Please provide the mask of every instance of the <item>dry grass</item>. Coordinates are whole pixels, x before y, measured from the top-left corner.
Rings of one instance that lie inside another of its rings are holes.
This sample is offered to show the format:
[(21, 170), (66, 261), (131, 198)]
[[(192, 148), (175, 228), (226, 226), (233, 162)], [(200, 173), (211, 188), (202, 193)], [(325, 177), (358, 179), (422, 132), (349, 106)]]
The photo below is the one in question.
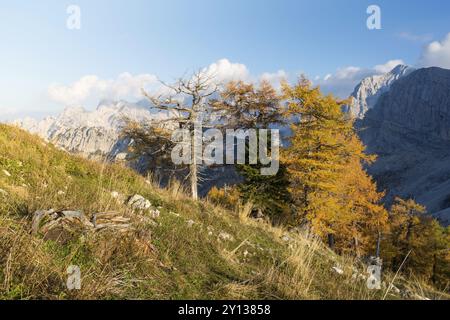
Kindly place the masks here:
[[(0, 187), (6, 194), (0, 192), (0, 299), (322, 299), (381, 299), (384, 291), (368, 291), (365, 281), (354, 279), (355, 269), (362, 274), (365, 268), (352, 258), (336, 256), (311, 235), (293, 232), (250, 218), (251, 204), (241, 206), (234, 212), (205, 201), (193, 202), (182, 185), (173, 180), (167, 189), (159, 189), (150, 176), (146, 179), (121, 166), (96, 163), (69, 155), (18, 129), (0, 125)], [(52, 209), (82, 210), (88, 216), (98, 212), (116, 211), (131, 219), (134, 229), (131, 234), (93, 232), (74, 234), (70, 242), (46, 241), (42, 237), (30, 235), (31, 215), (35, 210)], [(147, 215), (131, 211), (124, 203), (128, 197), (140, 193), (161, 210), (161, 217), (152, 223)], [(425, 286), (420, 281), (398, 278), (394, 285), (407, 287), (411, 294), (410, 299), (426, 296), (437, 299), (448, 299), (447, 295)], [(70, 291), (66, 288), (67, 268), (71, 265), (80, 266), (82, 274), (82, 290)], [(337, 265), (345, 272), (339, 275), (331, 269)], [(400, 299), (400, 295), (391, 292), (387, 299)], [(389, 283), (393, 276), (386, 274), (384, 282)], [(112, 196), (112, 190), (122, 195), (117, 199)], [(10, 176), (1, 173), (6, 169)]]

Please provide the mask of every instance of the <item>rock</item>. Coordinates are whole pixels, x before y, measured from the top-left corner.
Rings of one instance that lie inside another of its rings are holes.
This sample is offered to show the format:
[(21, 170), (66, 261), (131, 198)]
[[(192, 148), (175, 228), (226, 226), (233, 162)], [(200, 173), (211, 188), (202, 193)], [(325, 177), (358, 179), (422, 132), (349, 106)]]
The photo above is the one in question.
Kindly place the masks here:
[(41, 221), (46, 217), (47, 217), (54, 213), (54, 210), (42, 211), (44, 210), (39, 210), (34, 213), (32, 219), (32, 229), (31, 231), (33, 235), (36, 235), (39, 231)]
[(129, 205), (132, 209), (137, 210), (144, 211), (150, 209), (152, 205), (150, 201), (144, 198), (143, 196), (139, 195), (133, 195), (128, 202), (128, 207)]
[(352, 98), (351, 104), (345, 108), (354, 118), (362, 119), (367, 112), (375, 106), (381, 95), (389, 91), (392, 85), (399, 79), (414, 71), (414, 69), (410, 67), (402, 65), (399, 65), (389, 72), (381, 75), (376, 75), (363, 79), (359, 85), (355, 89), (351, 96)]
[(207, 228), (207, 232), (208, 236), (212, 236), (214, 231), (214, 228), (212, 226), (208, 226)]
[(195, 223), (195, 221), (191, 220), (189, 220), (187, 221), (188, 227), (192, 227)]
[(150, 214), (153, 219), (156, 219), (160, 217), (160, 211), (158, 210), (152, 210), (151, 209)]
[(122, 161), (126, 161), (128, 156), (128, 154), (124, 152), (120, 152), (122, 153), (118, 153), (115, 158), (115, 160), (119, 162)]
[(7, 177), (11, 177), (11, 174), (6, 170), (2, 170), (5, 176), (6, 175)]
[(46, 240), (52, 240), (64, 243), (73, 237), (86, 232), (96, 232), (106, 230), (110, 230), (124, 232), (132, 230), (130, 222), (130, 219), (122, 216), (116, 212), (95, 213), (90, 221), (82, 211), (67, 211), (41, 210), (35, 212), (33, 216), (31, 232), (33, 235), (42, 234)]
[(359, 272), (354, 272), (352, 275), (352, 279), (355, 280), (360, 280), (365, 281), (367, 280), (367, 276)]
[[(153, 122), (157, 119), (161, 120), (168, 119), (169, 115), (165, 112), (154, 112), (148, 108), (142, 108), (141, 103), (131, 103), (124, 101), (105, 101), (100, 102), (97, 108), (92, 111), (87, 111), (83, 108), (75, 107), (66, 108), (61, 114), (54, 117), (48, 117), (40, 121), (29, 118), (15, 121), (14, 124), (32, 133), (37, 134), (46, 140), (51, 142), (56, 146), (70, 152), (80, 154), (88, 158), (102, 158), (106, 157), (112, 160), (117, 157), (121, 159), (125, 157), (130, 143), (129, 139), (120, 137), (125, 117), (131, 120), (139, 122)], [(171, 123), (165, 123), (167, 127)]]
[(112, 192), (111, 193), (111, 197), (115, 199), (118, 199), (120, 195), (118, 192), (114, 191)]
[(345, 274), (344, 273), (344, 272), (341, 268), (340, 266), (334, 266), (333, 268), (332, 266), (332, 271), (333, 271), (338, 274), (341, 275)]
[(119, 212), (104, 212), (102, 213), (97, 213), (93, 215), (91, 220), (95, 230), (98, 231), (108, 229), (110, 229), (122, 231), (126, 231), (131, 229), (131, 219), (126, 217), (121, 216)]
[(225, 232), (220, 232), (218, 236), (218, 240), (227, 241), (234, 241), (234, 237), (231, 235)]
[(56, 212), (53, 210), (41, 211), (37, 211), (33, 214), (32, 229), (32, 234), (37, 235), (35, 234), (41, 233), (44, 237), (45, 240), (52, 240), (61, 243), (65, 243), (78, 234), (79, 234), (94, 227), (81, 211), (64, 211)]
[(391, 289), (394, 293), (398, 294), (401, 294), (401, 290), (399, 288), (392, 284), (390, 287), (390, 291)]
[(367, 112), (362, 120), (357, 121), (356, 125), (361, 139), (367, 147), (367, 153), (378, 155), (376, 162), (368, 168), (368, 173), (373, 176), (380, 188), (387, 191), (386, 200), (386, 205), (390, 206), (395, 197), (412, 198), (418, 203), (425, 206), (430, 214), (434, 214), (445, 225), (450, 224), (450, 198), (449, 194), (450, 176), (450, 70), (432, 67), (417, 70), (397, 80), (391, 85), (389, 90), (381, 95), (372, 109)]

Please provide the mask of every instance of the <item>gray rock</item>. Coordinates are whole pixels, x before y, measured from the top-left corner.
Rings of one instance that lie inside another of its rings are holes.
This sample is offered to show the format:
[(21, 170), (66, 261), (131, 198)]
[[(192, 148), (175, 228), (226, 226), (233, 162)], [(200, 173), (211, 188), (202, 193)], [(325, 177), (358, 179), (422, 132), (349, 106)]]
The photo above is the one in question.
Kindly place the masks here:
[(399, 65), (389, 72), (382, 75), (376, 75), (363, 79), (359, 85), (355, 89), (351, 96), (352, 100), (350, 105), (345, 108), (354, 118), (362, 119), (368, 110), (372, 109), (376, 104), (381, 95), (389, 91), (392, 84), (401, 78), (415, 70), (409, 66)]
[(427, 207), (429, 213), (434, 214), (443, 224), (448, 225), (450, 218), (450, 165), (450, 70), (435, 68), (418, 69), (392, 83), (389, 90), (380, 96), (375, 106), (365, 114), (364, 118), (356, 123), (360, 136), (367, 147), (368, 152), (378, 155), (378, 160), (367, 170), (377, 181), (379, 188), (387, 191), (386, 203), (389, 205), (397, 195), (403, 198), (413, 198), (417, 202)]
[(150, 201), (144, 198), (143, 196), (139, 195), (133, 195), (128, 202), (128, 206), (135, 210), (145, 211), (146, 210), (150, 209), (152, 205)]
[(218, 236), (218, 240), (225, 241), (234, 241), (234, 237), (228, 233), (224, 232), (220, 232)]

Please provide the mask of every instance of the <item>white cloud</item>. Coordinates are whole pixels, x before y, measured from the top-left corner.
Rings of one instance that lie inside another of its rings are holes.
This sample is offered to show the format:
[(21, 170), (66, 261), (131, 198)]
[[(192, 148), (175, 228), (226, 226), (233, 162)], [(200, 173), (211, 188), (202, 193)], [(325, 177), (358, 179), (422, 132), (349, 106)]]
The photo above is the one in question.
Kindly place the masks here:
[[(155, 75), (148, 74), (132, 75), (129, 73), (122, 73), (115, 79), (102, 79), (95, 75), (88, 75), (83, 77), (69, 85), (52, 84), (48, 89), (48, 95), (50, 99), (65, 106), (84, 106), (89, 108), (97, 105), (99, 101), (103, 99), (137, 101), (143, 99), (141, 88), (145, 88), (149, 93), (166, 94), (171, 90), (162, 86)], [(222, 59), (201, 70), (201, 72), (213, 78), (212, 82), (218, 84), (230, 81), (251, 81), (266, 80), (278, 87), (281, 80), (287, 78), (288, 74), (284, 70), (280, 70), (274, 73), (264, 73), (259, 76), (253, 76), (244, 64), (230, 62), (228, 59)]]
[(284, 80), (288, 80), (289, 76), (287, 72), (283, 70), (280, 70), (274, 73), (263, 73), (259, 78), (260, 81), (265, 81), (269, 82), (272, 86), (278, 90), (282, 89), (281, 88), (281, 82)]
[(226, 82), (230, 81), (247, 80), (250, 78), (250, 72), (244, 64), (230, 62), (228, 59), (222, 59), (212, 64), (208, 67), (203, 69), (202, 71), (209, 76), (214, 78), (214, 81), (218, 83)]
[(49, 97), (54, 101), (70, 106), (84, 105), (94, 101), (98, 101), (102, 99), (111, 99), (115, 100), (124, 99), (128, 99), (135, 100), (141, 98), (141, 88), (147, 88), (158, 83), (156, 75), (144, 74), (134, 76), (129, 73), (122, 73), (115, 79), (100, 79), (98, 76), (92, 75), (85, 76), (74, 83), (68, 86), (54, 84), (49, 87), (48, 92)]
[(383, 64), (377, 65), (371, 68), (362, 68), (354, 66), (350, 66), (338, 69), (334, 74), (328, 74), (322, 79), (316, 80), (315, 83), (321, 86), (322, 90), (326, 93), (332, 93), (342, 98), (346, 98), (351, 94), (358, 83), (364, 78), (378, 74), (382, 74), (390, 71), (398, 65), (400, 64), (404, 64), (403, 60), (397, 59), (393, 60), (390, 60)]
[(419, 63), (421, 66), (428, 67), (435, 66), (445, 68), (450, 68), (450, 33), (441, 41), (435, 41), (426, 46), (423, 52)]
[(335, 78), (344, 80), (347, 79), (351, 79), (358, 75), (361, 71), (361, 68), (352, 66), (347, 67), (338, 69), (336, 74), (335, 77)]
[(231, 81), (239, 81), (256, 82), (264, 80), (269, 82), (275, 87), (279, 87), (281, 81), (288, 78), (289, 76), (287, 72), (283, 70), (279, 70), (273, 73), (270, 72), (266, 72), (258, 76), (250, 73), (250, 72), (246, 65), (238, 63), (233, 63), (226, 59), (222, 59), (212, 64), (208, 67), (203, 69), (202, 72), (214, 78), (213, 81), (218, 84), (225, 83)]
[(399, 59), (395, 59), (397, 60), (390, 60), (384, 64), (374, 66), (374, 70), (377, 72), (382, 74), (390, 71), (399, 65), (403, 65), (405, 64), (403, 60)]

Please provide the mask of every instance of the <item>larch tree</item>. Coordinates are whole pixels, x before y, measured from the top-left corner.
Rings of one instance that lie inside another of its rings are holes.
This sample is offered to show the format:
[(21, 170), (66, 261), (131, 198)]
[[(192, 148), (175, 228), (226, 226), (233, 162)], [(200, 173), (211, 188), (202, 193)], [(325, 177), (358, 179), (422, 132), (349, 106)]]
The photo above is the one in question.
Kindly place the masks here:
[(198, 200), (198, 185), (199, 177), (198, 167), (201, 161), (202, 147), (202, 142), (201, 140), (202, 132), (198, 135), (194, 134), (197, 126), (202, 127), (208, 119), (210, 108), (210, 98), (214, 96), (218, 91), (218, 85), (214, 82), (214, 77), (203, 71), (198, 71), (187, 79), (181, 78), (171, 85), (163, 83), (165, 88), (165, 92), (158, 95), (152, 95), (143, 90), (142, 91), (144, 95), (152, 104), (153, 108), (160, 110), (171, 112), (170, 118), (159, 122), (168, 121), (178, 123), (179, 129), (183, 129), (189, 131), (191, 135), (190, 152), (189, 176), (190, 180), (191, 194), (194, 200)]
[(413, 273), (417, 278), (423, 278), (427, 281), (431, 280), (434, 284), (445, 287), (449, 285), (448, 281), (450, 274), (450, 256), (449, 251), (450, 245), (448, 229), (444, 228), (437, 221), (427, 214), (426, 208), (411, 199), (405, 200), (400, 198), (396, 198), (389, 212), (389, 229), (382, 242), (382, 256), (387, 267), (396, 270), (405, 261), (403, 269), (404, 271)]
[[(218, 99), (212, 104), (216, 114), (220, 115), (219, 119), (223, 129), (243, 130), (254, 129), (269, 129), (274, 126), (278, 128), (286, 124), (286, 109), (281, 102), (280, 96), (269, 82), (263, 80), (258, 84), (239, 82), (230, 82), (226, 84)], [(237, 165), (237, 171), (245, 179), (238, 187), (242, 200), (246, 202), (252, 202), (256, 210), (271, 218), (275, 222), (288, 221), (290, 214), (289, 209), (290, 197), (287, 187), (290, 185), (286, 175), (286, 168), (281, 164), (277, 174), (266, 176), (261, 174), (261, 164), (258, 160), (257, 164), (245, 164)], [(268, 144), (271, 145), (269, 136)], [(257, 132), (257, 140), (260, 137)], [(270, 148), (267, 152), (271, 153)], [(247, 147), (247, 156), (249, 151)]]
[(296, 206), (297, 216), (297, 223), (309, 225), (314, 233), (328, 240), (329, 246), (343, 251), (350, 248), (358, 254), (365, 248), (359, 244), (371, 233), (384, 226), (387, 214), (379, 203), (383, 194), (376, 192), (376, 186), (364, 170), (363, 164), (373, 159), (364, 153), (364, 147), (354, 131), (353, 123), (341, 110), (346, 101), (339, 101), (331, 95), (326, 96), (322, 94), (319, 88), (313, 88), (309, 81), (303, 78), (295, 85), (283, 84), (283, 93), (291, 115), (296, 120), (291, 127), (292, 133), (289, 146), (283, 154), (291, 182), (290, 190)]

